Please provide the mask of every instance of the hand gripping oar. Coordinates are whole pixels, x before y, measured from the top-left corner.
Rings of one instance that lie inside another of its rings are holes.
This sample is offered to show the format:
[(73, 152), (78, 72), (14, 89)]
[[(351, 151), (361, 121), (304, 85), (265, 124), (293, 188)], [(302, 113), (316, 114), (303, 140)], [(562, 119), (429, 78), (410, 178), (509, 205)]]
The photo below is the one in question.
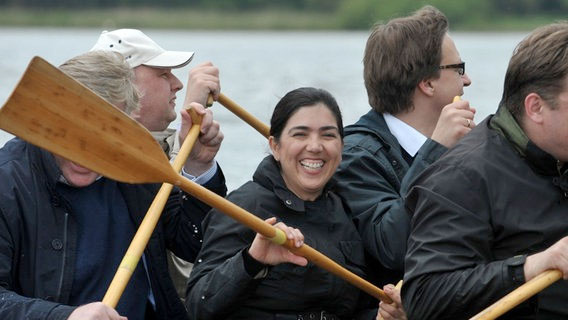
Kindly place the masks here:
[[(154, 230), (173, 187), (173, 185), (168, 183), (164, 183), (159, 190), (155, 197), (137, 231), (124, 257), (121, 262), (109, 287), (106, 292), (102, 302), (108, 306), (115, 308), (129, 281)], [(193, 109), (189, 109), (192, 119), (193, 124), (180, 149), (172, 165), (174, 171), (180, 172), (199, 134), (201, 121), (201, 117)]]
[(243, 108), (241, 107), (222, 93), (220, 93), (219, 97), (218, 102), (224, 106), (230, 111), (246, 122), (254, 128), (260, 133), (268, 139), (270, 135), (270, 128)]
[[(403, 282), (402, 278), (401, 280), (399, 280), (395, 287), (395, 289), (400, 290), (402, 286)], [(384, 319), (379, 313), (376, 319), (377, 320), (384, 320)]]
[(179, 175), (171, 166), (163, 151), (145, 128), (91, 91), (39, 57), (34, 57), (22, 79), (0, 112), (0, 128), (21, 138), (110, 178), (127, 183), (167, 182), (177, 186), (204, 202), (277, 243), (306, 258), (320, 267), (340, 277), (380, 300), (391, 303), (391, 299), (380, 289), (336, 263), (324, 255), (305, 244), (298, 248), (286, 239), (285, 233), (220, 196)]
[(495, 319), (518, 305), (558, 280), (562, 278), (562, 272), (559, 270), (549, 270), (540, 274), (519, 287), (508, 294), (469, 320), (484, 320)]

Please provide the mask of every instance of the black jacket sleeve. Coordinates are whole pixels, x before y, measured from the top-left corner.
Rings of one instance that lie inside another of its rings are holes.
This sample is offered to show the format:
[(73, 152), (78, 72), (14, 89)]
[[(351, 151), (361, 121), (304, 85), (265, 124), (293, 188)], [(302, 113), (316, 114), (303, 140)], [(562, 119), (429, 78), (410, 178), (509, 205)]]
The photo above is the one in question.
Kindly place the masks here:
[(205, 233), (203, 249), (199, 254), (189, 279), (186, 300), (186, 304), (190, 319), (221, 319), (224, 315), (231, 314), (234, 310), (233, 306), (237, 306), (240, 301), (247, 300), (250, 293), (254, 291), (254, 287), (262, 280), (256, 280), (246, 271), (242, 251), (247, 249), (254, 239), (255, 233), (229, 217), (213, 209), (207, 216), (203, 223)]
[(524, 277), (519, 277), (514, 274), (514, 257), (499, 260), (494, 258), (492, 252), (492, 241), (494, 237), (490, 215), (491, 209), (488, 202), (487, 190), (476, 175), (452, 166), (439, 167), (435, 165), (419, 178), (407, 197), (406, 204), (409, 211), (413, 213), (412, 228), (408, 244), (402, 300), (409, 319), (468, 319), (524, 282)]

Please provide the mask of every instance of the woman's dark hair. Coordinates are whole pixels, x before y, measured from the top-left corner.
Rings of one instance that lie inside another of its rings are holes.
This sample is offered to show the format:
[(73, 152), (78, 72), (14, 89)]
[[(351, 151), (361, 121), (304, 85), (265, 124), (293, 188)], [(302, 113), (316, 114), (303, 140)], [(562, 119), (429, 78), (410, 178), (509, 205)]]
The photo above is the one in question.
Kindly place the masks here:
[(297, 111), (301, 108), (307, 106), (312, 106), (318, 103), (321, 103), (327, 107), (335, 117), (341, 139), (343, 139), (344, 135), (341, 112), (335, 99), (327, 90), (310, 87), (302, 87), (288, 92), (277, 104), (272, 115), (270, 123), (270, 135), (274, 137), (277, 143), (279, 141), (283, 130), (287, 122), (293, 115)]

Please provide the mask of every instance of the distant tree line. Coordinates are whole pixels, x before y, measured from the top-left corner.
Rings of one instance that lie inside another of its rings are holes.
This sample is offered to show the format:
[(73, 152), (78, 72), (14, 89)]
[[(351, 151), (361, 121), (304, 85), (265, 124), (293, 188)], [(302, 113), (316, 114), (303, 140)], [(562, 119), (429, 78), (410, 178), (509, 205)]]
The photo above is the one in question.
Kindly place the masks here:
[[(412, 1), (364, 0), (247, 0), (167, 0), (163, 1), (149, 0), (0, 0), (0, 5), (5, 6), (39, 8), (60, 8), (64, 7), (89, 8), (136, 7), (140, 6), (161, 8), (174, 7), (192, 7), (248, 10), (252, 9), (281, 8), (316, 10), (337, 10), (348, 5), (353, 2), (359, 5), (377, 6), (389, 8), (401, 8), (418, 4), (422, 5), (426, 3), (451, 5), (456, 8), (467, 7), (466, 3), (453, 0)], [(475, 2), (484, 3), (483, 7), (501, 13), (529, 14), (538, 13), (555, 13), (568, 11), (568, 0), (476, 0)]]
[(376, 22), (386, 20), (398, 16), (406, 15), (426, 4), (430, 4), (438, 8), (447, 15), (453, 27), (468, 26), (468, 24), (481, 24), (489, 19), (502, 19), (508, 17), (524, 17), (528, 16), (551, 17), (558, 19), (568, 19), (568, 0), (476, 0), (472, 1), (438, 0), (425, 1), (421, 0), (273, 0), (166, 0), (162, 1), (150, 0), (0, 0), (0, 7), (40, 9), (92, 9), (133, 8), (153, 8), (162, 9), (193, 8), (211, 10), (238, 11), (265, 10), (280, 10), (322, 12), (331, 13), (343, 28), (362, 29), (367, 28)]
[(211, 8), (245, 10), (271, 8), (281, 8), (319, 10), (333, 10), (337, 8), (341, 0), (242, 0), (167, 0), (163, 1), (149, 0), (0, 0), (0, 5), (5, 6), (39, 8), (61, 8), (65, 7), (82, 8), (101, 8), (124, 7), (153, 7), (157, 8), (186, 7)]

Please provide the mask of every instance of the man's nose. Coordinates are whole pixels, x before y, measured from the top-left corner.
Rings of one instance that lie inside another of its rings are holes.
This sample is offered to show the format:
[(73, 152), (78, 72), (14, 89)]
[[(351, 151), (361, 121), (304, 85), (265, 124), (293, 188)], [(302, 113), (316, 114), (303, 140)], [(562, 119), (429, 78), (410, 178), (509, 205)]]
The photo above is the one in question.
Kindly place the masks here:
[(471, 80), (467, 74), (468, 73), (464, 73), (464, 75), (462, 75), (463, 86), (464, 85), (466, 87), (470, 85), (472, 81)]

